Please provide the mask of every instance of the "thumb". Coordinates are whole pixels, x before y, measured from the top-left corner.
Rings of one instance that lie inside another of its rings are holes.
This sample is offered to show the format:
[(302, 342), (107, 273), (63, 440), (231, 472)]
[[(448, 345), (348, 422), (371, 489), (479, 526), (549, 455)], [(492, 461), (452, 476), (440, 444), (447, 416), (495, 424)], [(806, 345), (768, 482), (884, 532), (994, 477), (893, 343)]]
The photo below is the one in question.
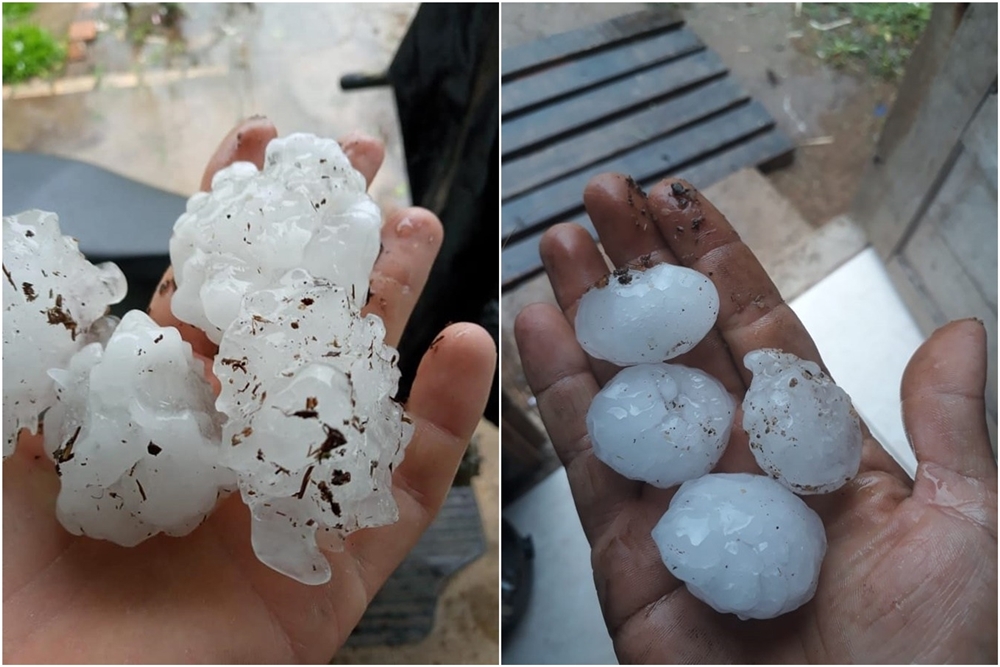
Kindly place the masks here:
[(996, 488), (997, 468), (992, 454), (986, 422), (984, 391), (987, 371), (987, 336), (982, 323), (972, 319), (953, 322), (939, 329), (915, 352), (903, 374), (901, 389), (903, 421), (918, 462), (917, 481), (937, 466), (967, 478), (989, 482)]

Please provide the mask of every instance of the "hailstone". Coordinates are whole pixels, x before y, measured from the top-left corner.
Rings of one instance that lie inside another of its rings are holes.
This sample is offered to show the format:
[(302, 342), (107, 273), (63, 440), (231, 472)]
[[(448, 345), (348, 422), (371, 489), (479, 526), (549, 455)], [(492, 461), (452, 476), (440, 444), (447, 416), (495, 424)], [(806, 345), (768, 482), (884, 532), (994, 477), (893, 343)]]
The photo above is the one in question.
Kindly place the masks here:
[(224, 463), (239, 475), (239, 488), (252, 513), (252, 545), (259, 559), (274, 569), (307, 584), (321, 584), (331, 579), (330, 566), (319, 548), (338, 549), (343, 536), (355, 530), (394, 522), (399, 515), (391, 491), (392, 468), (400, 462), (414, 428), (394, 398), (399, 377), (396, 351), (384, 344), (385, 327), (376, 316), (360, 317), (347, 290), (298, 270), (289, 273), (277, 288), (249, 293), (237, 318), (225, 333), (214, 365), (223, 388), (216, 407), (229, 417), (223, 432)]
[(673, 498), (668, 510), (651, 533), (665, 564), (673, 575), (684, 582), (691, 593), (721, 613), (735, 613), (741, 619), (769, 619), (791, 611), (810, 601), (815, 593), (826, 546), (826, 539), (821, 518), (800, 499), (769, 477), (747, 474), (712, 474), (684, 483)]
[(714, 378), (701, 371), (680, 365), (657, 363), (623, 368), (595, 397), (587, 413), (587, 427), (596, 457), (624, 476), (663, 488), (667, 488), (708, 473), (723, 455), (731, 431), (735, 402), (722, 385)]
[(36, 210), (31, 210), (17, 215), (3, 218), (3, 268), (4, 278), (3, 349), (3, 402), (4, 458), (14, 453), (18, 433), (22, 427), (36, 432), (39, 414), (55, 404), (55, 391), (52, 380), (46, 373), (48, 369), (65, 365), (73, 354), (91, 340), (89, 331), (93, 324), (104, 316), (109, 305), (120, 302), (126, 294), (126, 280), (119, 268), (111, 263), (94, 266), (80, 253), (75, 240), (61, 234), (57, 214)]
[(193, 357), (191, 349), (174, 327), (160, 327), (141, 311), (129, 311), (102, 348), (101, 342), (87, 345), (70, 359), (66, 368), (50, 370), (59, 398), (45, 418), (45, 446), (61, 479), (56, 514), (65, 528), (74, 534), (109, 540), (130, 547), (160, 532), (176, 536), (185, 535), (198, 526), (213, 509), (219, 496), (235, 486), (235, 476), (219, 464), (221, 419), (213, 409), (213, 391), (204, 376), (204, 365)]
[(177, 289), (172, 298), (172, 312), (181, 320), (201, 328), (213, 342), (219, 343), (226, 328), (238, 316), (243, 295), (272, 287), (290, 270), (300, 268), (347, 289), (353, 303), (363, 305), (367, 298), (370, 273), (380, 250), (381, 212), (367, 194), (364, 176), (355, 170), (337, 142), (305, 134), (294, 134), (269, 142), (262, 172), (249, 162), (236, 163), (218, 172), (213, 179), (211, 192), (195, 194), (188, 200), (186, 212), (176, 221), (169, 248)]
[(620, 365), (661, 362), (678, 356), (694, 348), (714, 325), (719, 311), (719, 296), (714, 284), (701, 273), (685, 267), (664, 263), (647, 268), (623, 268), (616, 271), (605, 281), (592, 288), (581, 297), (575, 321), (576, 334), (582, 348), (592, 356)]
[(862, 452), (862, 437), (859, 418), (847, 394), (814, 363), (775, 349), (763, 349), (750, 352), (744, 357), (744, 365), (753, 372), (753, 379), (743, 401), (743, 426), (749, 436), (751, 449), (757, 462), (763, 470), (796, 493), (805, 494), (827, 493), (838, 489), (858, 473)]

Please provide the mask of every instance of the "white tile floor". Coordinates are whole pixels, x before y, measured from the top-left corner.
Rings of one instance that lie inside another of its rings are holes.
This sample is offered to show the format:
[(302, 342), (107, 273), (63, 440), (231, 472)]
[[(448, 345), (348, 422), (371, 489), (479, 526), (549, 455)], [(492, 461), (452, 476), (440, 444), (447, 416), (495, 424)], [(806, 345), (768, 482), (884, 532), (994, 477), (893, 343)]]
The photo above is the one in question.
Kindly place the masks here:
[[(902, 427), (898, 397), (899, 383), (907, 361), (924, 338), (894, 289), (876, 252), (869, 247), (790, 304), (813, 336), (830, 371), (848, 393), (873, 432), (912, 476), (916, 463)], [(528, 611), (517, 631), (504, 638), (502, 659), (505, 664), (543, 663), (588, 664), (616, 662), (594, 591), (588, 544), (577, 517), (564, 471), (560, 469), (504, 511), (504, 516), (523, 534), (531, 535), (535, 548), (535, 585)]]

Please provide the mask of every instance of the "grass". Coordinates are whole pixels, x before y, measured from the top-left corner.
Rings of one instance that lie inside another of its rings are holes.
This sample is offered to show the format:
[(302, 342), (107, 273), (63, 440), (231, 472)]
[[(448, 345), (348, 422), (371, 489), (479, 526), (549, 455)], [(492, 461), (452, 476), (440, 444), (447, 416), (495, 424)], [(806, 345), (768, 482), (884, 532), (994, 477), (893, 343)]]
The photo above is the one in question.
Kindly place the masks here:
[(867, 71), (890, 82), (898, 81), (904, 73), (906, 64), (930, 19), (931, 7), (930, 3), (871, 3), (859, 4), (836, 3), (832, 4), (807, 4), (802, 7), (805, 16), (819, 23), (826, 23), (850, 17), (851, 24), (820, 33), (817, 55), (834, 66), (842, 69)]
[(2, 79), (5, 84), (23, 82), (35, 77), (44, 76), (58, 70), (65, 61), (66, 53), (65, 45), (58, 41), (50, 32), (27, 21), (35, 7), (35, 3), (3, 3), (3, 60)]

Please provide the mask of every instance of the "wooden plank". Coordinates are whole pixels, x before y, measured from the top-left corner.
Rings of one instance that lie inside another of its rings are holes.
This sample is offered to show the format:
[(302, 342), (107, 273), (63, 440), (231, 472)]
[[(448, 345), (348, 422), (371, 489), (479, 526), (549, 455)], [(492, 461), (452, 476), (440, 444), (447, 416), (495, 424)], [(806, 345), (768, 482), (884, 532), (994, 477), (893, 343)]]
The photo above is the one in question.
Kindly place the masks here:
[(924, 224), (919, 226), (908, 240), (899, 257), (916, 289), (923, 295), (924, 308), (928, 308), (935, 326), (941, 326), (949, 321), (975, 316), (984, 322), (990, 342), (987, 373), (986, 393), (987, 403), (995, 414), (997, 403), (997, 313), (992, 310), (949, 247), (931, 225)]
[[(967, 151), (962, 153), (942, 185), (919, 226), (936, 225), (938, 234), (973, 283), (976, 289), (996, 315), (998, 290), (997, 251), (998, 241), (996, 180), (991, 181), (982, 170), (975, 154)], [(997, 147), (994, 142), (992, 149), (995, 156)]]
[(634, 38), (671, 27), (684, 22), (677, 11), (666, 6), (623, 16), (592, 26), (551, 36), (526, 44), (504, 49), (501, 55), (501, 74), (504, 81), (577, 54), (587, 53), (599, 48), (612, 46)]
[(506, 200), (569, 173), (677, 130), (691, 123), (747, 100), (748, 96), (735, 81), (727, 77), (699, 87), (644, 110), (596, 127), (553, 144), (541, 150), (503, 164), (501, 182), (502, 198)]
[(997, 94), (988, 95), (962, 138), (963, 147), (974, 155), (988, 182), (992, 184), (995, 193), (996, 192), (998, 177), (998, 157), (997, 153), (998, 139), (998, 107)]
[(693, 32), (684, 28), (674, 28), (664, 33), (561, 64), (502, 85), (501, 92), (501, 113), (506, 116), (550, 100), (597, 85), (650, 66), (668, 61), (703, 48), (703, 44)]
[(675, 171), (686, 163), (748, 136), (772, 126), (775, 122), (758, 102), (751, 102), (722, 113), (708, 120), (662, 139), (648, 143), (618, 156), (602, 161), (536, 190), (503, 204), (501, 214), (501, 234), (504, 239), (529, 235), (537, 227), (555, 219), (575, 214), (582, 209), (582, 192), (592, 176), (604, 172), (617, 172), (629, 174), (638, 181), (654, 179)]
[(868, 167), (853, 209), (853, 216), (868, 229), (872, 243), (885, 259), (900, 246), (933, 195), (944, 171), (953, 159), (960, 137), (997, 79), (997, 5), (973, 4), (967, 9), (940, 70), (909, 129), (890, 153), (881, 156)]
[(524, 114), (502, 124), (501, 128), (503, 157), (511, 158), (531, 147), (566, 135), (600, 121), (666, 97), (684, 88), (724, 74), (726, 67), (712, 51), (703, 50), (689, 56), (652, 68), (641, 73)]
[[(769, 131), (742, 142), (704, 160), (681, 169), (676, 175), (686, 179), (698, 188), (703, 188), (748, 165), (768, 163), (788, 155), (795, 148), (783, 133), (774, 128)], [(540, 239), (543, 232), (539, 231), (533, 235), (510, 244), (503, 249), (501, 258), (503, 291), (507, 291), (540, 272), (542, 268), (538, 250)], [(596, 232), (586, 215), (581, 214), (571, 221), (582, 225), (596, 237)], [(641, 183), (646, 188), (652, 187), (659, 179), (655, 178)], [(582, 189), (578, 195), (582, 200)]]

